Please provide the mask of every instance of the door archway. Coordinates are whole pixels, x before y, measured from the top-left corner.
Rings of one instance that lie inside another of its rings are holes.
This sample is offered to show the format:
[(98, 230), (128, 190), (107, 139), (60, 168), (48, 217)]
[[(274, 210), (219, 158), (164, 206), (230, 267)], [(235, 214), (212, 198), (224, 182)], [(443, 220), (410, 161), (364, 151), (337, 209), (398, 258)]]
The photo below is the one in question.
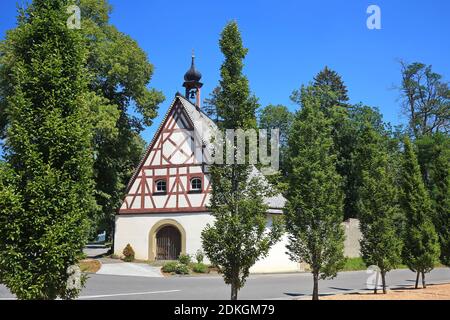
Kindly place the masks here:
[(181, 235), (177, 228), (170, 225), (168, 225), (163, 227), (157, 232), (156, 237), (156, 260), (177, 260), (181, 252)]
[(180, 254), (186, 254), (186, 234), (184, 229), (180, 223), (173, 219), (163, 219), (154, 224), (149, 233), (149, 249), (148, 258), (150, 261), (161, 260), (176, 260)]

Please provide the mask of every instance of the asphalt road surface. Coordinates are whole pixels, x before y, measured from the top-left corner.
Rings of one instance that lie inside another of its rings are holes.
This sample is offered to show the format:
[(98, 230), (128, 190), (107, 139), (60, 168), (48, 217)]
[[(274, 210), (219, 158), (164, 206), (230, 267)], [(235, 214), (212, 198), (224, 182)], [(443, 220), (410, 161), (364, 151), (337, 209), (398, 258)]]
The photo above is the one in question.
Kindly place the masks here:
[[(177, 299), (202, 300), (229, 299), (230, 290), (219, 276), (151, 278), (124, 276), (118, 276), (90, 274), (86, 286), (80, 295), (80, 299), (117, 299), (121, 300), (128, 299), (163, 300)], [(291, 274), (254, 275), (249, 278), (245, 287), (239, 292), (239, 299), (276, 299), (309, 298), (312, 291), (312, 278), (310, 274), (304, 273)], [(321, 294), (344, 293), (367, 290), (366, 283), (369, 276), (365, 271), (342, 272), (333, 280), (321, 280), (319, 286)], [(409, 286), (414, 284), (415, 274), (408, 270), (394, 270), (387, 275), (387, 281), (391, 288), (402, 286)], [(440, 268), (432, 271), (427, 277), (427, 283), (450, 283), (450, 268)], [(0, 284), (0, 299), (14, 299), (6, 287)]]

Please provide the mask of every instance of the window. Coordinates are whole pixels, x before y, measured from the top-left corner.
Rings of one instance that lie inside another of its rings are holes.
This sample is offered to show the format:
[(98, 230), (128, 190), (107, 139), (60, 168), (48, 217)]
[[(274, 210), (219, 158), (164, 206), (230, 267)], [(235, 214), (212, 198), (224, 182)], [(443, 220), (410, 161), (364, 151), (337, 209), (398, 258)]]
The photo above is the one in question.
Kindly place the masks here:
[(155, 192), (158, 193), (165, 193), (166, 191), (166, 181), (164, 180), (157, 180), (155, 185), (156, 187), (156, 188)]
[(193, 191), (201, 191), (202, 189), (202, 182), (200, 178), (194, 178), (192, 179), (191, 180), (191, 186), (190, 190)]

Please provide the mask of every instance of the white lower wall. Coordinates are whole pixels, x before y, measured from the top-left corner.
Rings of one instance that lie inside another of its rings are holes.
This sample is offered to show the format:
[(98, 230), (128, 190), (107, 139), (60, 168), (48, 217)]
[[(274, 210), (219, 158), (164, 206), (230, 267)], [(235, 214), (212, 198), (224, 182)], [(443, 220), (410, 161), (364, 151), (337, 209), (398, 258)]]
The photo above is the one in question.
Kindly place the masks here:
[(122, 251), (128, 243), (132, 246), (135, 252), (135, 258), (141, 260), (148, 260), (149, 244), (149, 233), (154, 224), (162, 220), (169, 219), (173, 219), (183, 226), (186, 234), (186, 253), (191, 255), (195, 254), (197, 250), (201, 248), (201, 232), (208, 223), (213, 223), (214, 219), (209, 213), (178, 213), (176, 214), (149, 214), (127, 215), (120, 215), (116, 216), (116, 221), (115, 240), (114, 247), (116, 256), (122, 256)]
[[(135, 258), (141, 260), (148, 260), (149, 244), (149, 234), (153, 225), (164, 219), (171, 219), (175, 220), (182, 225), (186, 233), (186, 252), (191, 255), (195, 255), (196, 251), (202, 248), (201, 239), (201, 232), (209, 222), (211, 225), (215, 220), (209, 213), (178, 213), (176, 214), (150, 214), (128, 215), (120, 215), (116, 216), (116, 221), (115, 242), (114, 246), (116, 255), (122, 256), (122, 251), (128, 243), (132, 246), (135, 252)], [(280, 242), (279, 242), (272, 247), (267, 257), (257, 262), (250, 270), (253, 273), (286, 272), (300, 271), (300, 264), (290, 261), (286, 251), (287, 237), (284, 235)], [(271, 228), (271, 219), (269, 216), (267, 228)]]
[[(152, 227), (161, 220), (168, 219), (173, 219), (183, 226), (186, 234), (186, 253), (194, 256), (198, 249), (202, 249), (201, 238), (201, 232), (208, 223), (213, 224), (214, 219), (209, 213), (179, 213), (175, 214), (150, 214), (128, 215), (116, 215), (115, 249), (115, 254), (122, 257), (122, 251), (129, 242), (135, 251), (135, 258), (141, 260), (149, 260), (149, 234)], [(291, 261), (286, 253), (287, 236), (285, 234), (280, 241), (271, 248), (267, 257), (260, 260), (249, 270), (253, 273), (288, 272), (303, 271), (301, 264)], [(345, 248), (345, 252), (346, 256), (353, 257), (359, 256), (359, 242), (361, 235), (359, 228), (359, 221), (355, 219), (343, 223), (346, 235)], [(267, 226), (267, 231), (271, 226), (272, 220), (269, 214)]]
[[(295, 262), (291, 261), (286, 253), (286, 246), (288, 242), (288, 238), (286, 234), (282, 236), (279, 242), (272, 246), (267, 257), (259, 260), (255, 264), (250, 270), (251, 273), (263, 273), (286, 272), (290, 272), (301, 271), (300, 264)], [(266, 231), (269, 231), (272, 225), (272, 215), (269, 215), (267, 220)]]

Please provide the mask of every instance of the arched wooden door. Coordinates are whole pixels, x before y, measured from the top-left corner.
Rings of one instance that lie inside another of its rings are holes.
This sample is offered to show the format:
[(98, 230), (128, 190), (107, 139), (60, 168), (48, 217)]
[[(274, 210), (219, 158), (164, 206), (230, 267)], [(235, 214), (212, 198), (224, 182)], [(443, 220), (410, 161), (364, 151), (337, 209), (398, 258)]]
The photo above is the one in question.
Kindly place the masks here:
[(176, 227), (172, 226), (165, 226), (158, 231), (156, 235), (156, 260), (177, 260), (181, 252), (181, 235), (179, 231)]

